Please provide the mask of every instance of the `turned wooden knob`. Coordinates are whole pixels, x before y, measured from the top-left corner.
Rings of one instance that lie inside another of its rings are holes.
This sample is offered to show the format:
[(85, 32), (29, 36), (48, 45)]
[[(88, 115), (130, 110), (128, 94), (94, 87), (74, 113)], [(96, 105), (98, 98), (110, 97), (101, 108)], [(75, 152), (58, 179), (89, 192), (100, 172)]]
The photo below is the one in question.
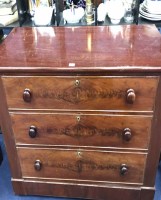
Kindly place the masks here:
[(23, 93), (23, 98), (25, 102), (31, 102), (31, 99), (32, 95), (30, 89), (25, 89)]
[(132, 89), (128, 89), (127, 92), (127, 103), (132, 104), (135, 102), (136, 96), (135, 91)]
[(37, 134), (37, 128), (34, 126), (30, 126), (29, 131), (29, 135), (31, 138), (35, 138)]
[(130, 141), (132, 136), (131, 129), (127, 128), (125, 128), (122, 134), (123, 139), (126, 141)]
[(126, 164), (122, 164), (120, 167), (120, 173), (121, 175), (125, 175), (128, 171), (128, 166)]
[(42, 164), (40, 160), (36, 160), (34, 166), (35, 170), (40, 171), (41, 170)]

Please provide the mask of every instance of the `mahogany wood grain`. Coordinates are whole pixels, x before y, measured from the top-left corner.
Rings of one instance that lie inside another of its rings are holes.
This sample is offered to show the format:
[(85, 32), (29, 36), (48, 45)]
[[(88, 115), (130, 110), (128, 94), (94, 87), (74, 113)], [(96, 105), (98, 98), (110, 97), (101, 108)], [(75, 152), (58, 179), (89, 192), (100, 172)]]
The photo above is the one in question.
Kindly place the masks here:
[[(52, 113), (48, 114), (42, 113), (22, 113), (14, 112), (10, 113), (15, 140), (18, 145), (23, 144), (32, 144), (55, 145), (74, 145), (81, 146), (110, 147), (137, 148), (142, 148), (147, 149), (149, 144), (151, 125), (152, 116), (148, 116), (118, 115), (97, 114), (63, 113), (56, 114)], [(127, 142), (124, 136), (124, 132), (127, 127), (131, 130), (131, 139)], [(33, 125), (36, 129), (36, 133), (34, 138), (29, 136), (29, 130)]]
[(144, 199), (149, 200), (155, 199), (154, 198), (154, 188), (142, 187), (140, 197), (141, 200), (146, 200)]
[[(117, 72), (122, 75), (126, 72), (152, 72), (161, 72), (161, 60), (160, 41), (161, 39), (160, 34), (155, 25), (125, 25), (123, 26), (106, 26), (64, 27), (25, 27), (21, 28), (18, 27), (12, 30), (8, 37), (0, 46), (0, 72), (4, 73), (18, 73), (27, 72), (36, 73), (67, 72), (74, 72), (78, 73), (89, 72), (108, 72), (108, 74), (112, 72)], [(16, 42), (16, 49), (15, 46), (15, 40)]]
[[(71, 198), (80, 196), (80, 199), (88, 199), (105, 200), (109, 199), (116, 200), (120, 200), (120, 197), (122, 197), (126, 200), (146, 200), (143, 198), (140, 199), (140, 194), (141, 188), (139, 187), (131, 187), (133, 186), (126, 187), (120, 186), (122, 185), (117, 186), (108, 184), (104, 185), (99, 184), (101, 183), (95, 184), (83, 184), (59, 182), (52, 182), (36, 181), (28, 179), (16, 180), (12, 180), (13, 186), (18, 181), (22, 183), (22, 184), (25, 189), (25, 194), (30, 195), (42, 195), (63, 197), (67, 197)], [(23, 194), (21, 190), (17, 188), (16, 194)]]
[(0, 115), (1, 129), (3, 133), (4, 141), (5, 144), (8, 157), (11, 171), (12, 171), (12, 177), (15, 178), (21, 178), (22, 175), (21, 172), (19, 160), (17, 154), (15, 141), (14, 136), (12, 130), (11, 120), (10, 119), (7, 106), (6, 99), (2, 82), (1, 77), (0, 79), (0, 95), (1, 99), (0, 108)]
[(20, 195), (24, 194), (22, 195), (27, 195), (25, 186), (23, 182), (25, 180), (21, 179), (15, 179), (13, 178), (11, 179), (13, 188), (15, 194), (20, 194), (18, 195), (22, 194)]
[[(155, 183), (156, 172), (157, 172), (159, 160), (161, 152), (161, 114), (161, 77), (159, 81), (157, 95), (155, 105), (155, 111), (151, 130), (152, 134), (151, 141), (149, 147), (149, 152), (147, 158), (147, 162), (146, 166), (144, 182), (145, 186), (150, 187), (154, 185)], [(149, 175), (150, 173), (150, 177)]]
[[(160, 101), (161, 97), (161, 36), (154, 25), (126, 25), (124, 26), (48, 27), (27, 27), (15, 28), (3, 42), (0, 46), (0, 96), (1, 100), (0, 109), (0, 119), (11, 169), (13, 186), (16, 194), (31, 195), (50, 195), (66, 197), (74, 197), (101, 200), (111, 199), (116, 200), (152, 200), (154, 195), (154, 183), (161, 146), (161, 111)], [(124, 132), (128, 141), (121, 141), (120, 133), (113, 136), (102, 136), (97, 132), (118, 126), (120, 130), (130, 124)], [(56, 134), (51, 128), (63, 129), (70, 126), (70, 134)], [(91, 137), (86, 136), (94, 133), (98, 133)], [(95, 131), (91, 130), (91, 123)], [(30, 128), (30, 136), (27, 135)], [(73, 137), (74, 133), (78, 137)]]
[[(10, 108), (51, 109), (70, 109), (70, 110), (74, 109), (81, 110), (79, 109), (92, 110), (130, 110), (149, 111), (153, 110), (154, 98), (155, 98), (158, 81), (158, 77), (89, 77), (80, 77), (82, 76), (74, 77), (44, 77), (40, 76), (38, 77), (4, 77), (2, 78), (7, 98), (8, 107)], [(132, 88), (135, 92), (136, 97), (133, 103), (127, 101), (127, 91)], [(31, 98), (31, 102), (24, 101), (23, 94), (26, 88), (30, 90), (32, 96)], [(79, 81), (79, 85), (77, 87), (76, 82)], [(17, 89), (13, 89), (14, 86)]]
[[(143, 184), (143, 179), (146, 157), (146, 153), (120, 153), (100, 151), (87, 151), (79, 149), (77, 150), (67, 149), (69, 150), (60, 149), (42, 148), (23, 148), (18, 147), (17, 149), (21, 165), (22, 177), (39, 177), (48, 178), (71, 179), (88, 180), (121, 182), (134, 183)], [(121, 175), (120, 168), (122, 164), (127, 164), (128, 170), (125, 175)], [(41, 162), (41, 170), (35, 170), (35, 161), (38, 160)]]

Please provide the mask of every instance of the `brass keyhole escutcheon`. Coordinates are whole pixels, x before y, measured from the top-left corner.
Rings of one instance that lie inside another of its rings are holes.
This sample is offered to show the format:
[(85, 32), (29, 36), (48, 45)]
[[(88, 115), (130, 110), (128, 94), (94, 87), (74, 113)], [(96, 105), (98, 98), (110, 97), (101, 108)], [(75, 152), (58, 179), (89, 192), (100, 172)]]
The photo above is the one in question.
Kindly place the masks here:
[(79, 150), (77, 153), (78, 157), (81, 157), (82, 155), (82, 154)]
[(77, 122), (81, 121), (80, 120), (80, 116), (76, 116)]
[(78, 80), (75, 81), (75, 86), (79, 86), (80, 85), (80, 81)]

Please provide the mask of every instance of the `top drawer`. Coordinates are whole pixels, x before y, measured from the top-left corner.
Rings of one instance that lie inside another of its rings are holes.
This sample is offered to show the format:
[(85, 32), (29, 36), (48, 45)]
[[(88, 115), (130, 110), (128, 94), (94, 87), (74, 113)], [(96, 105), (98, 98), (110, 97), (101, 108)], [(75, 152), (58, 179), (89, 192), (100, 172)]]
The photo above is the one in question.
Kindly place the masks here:
[(13, 108), (44, 109), (57, 109), (90, 110), (142, 110), (149, 111), (153, 110), (154, 101), (159, 77), (73, 77), (63, 77), (41, 76), (11, 77), (3, 76), (2, 79), (5, 91), (7, 98), (8, 107)]

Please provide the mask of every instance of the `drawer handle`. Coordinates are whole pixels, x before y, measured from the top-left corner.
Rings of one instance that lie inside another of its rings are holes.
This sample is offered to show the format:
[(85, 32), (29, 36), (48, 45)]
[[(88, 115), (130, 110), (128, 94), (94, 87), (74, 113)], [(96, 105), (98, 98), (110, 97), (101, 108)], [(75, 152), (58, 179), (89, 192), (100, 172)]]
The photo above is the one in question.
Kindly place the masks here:
[(127, 128), (125, 128), (123, 132), (122, 136), (125, 141), (130, 141), (132, 136), (131, 129)]
[(29, 131), (29, 135), (31, 138), (35, 138), (37, 134), (37, 128), (34, 126), (30, 126)]
[(122, 164), (120, 167), (120, 174), (123, 175), (127, 174), (128, 170), (128, 166), (126, 164)]
[(42, 164), (40, 160), (36, 160), (34, 166), (34, 167), (36, 171), (40, 171), (42, 167)]
[(23, 98), (25, 102), (31, 102), (31, 99), (32, 95), (30, 89), (25, 89), (23, 93)]
[(127, 103), (132, 104), (135, 102), (136, 96), (135, 91), (132, 89), (128, 89), (127, 92)]

